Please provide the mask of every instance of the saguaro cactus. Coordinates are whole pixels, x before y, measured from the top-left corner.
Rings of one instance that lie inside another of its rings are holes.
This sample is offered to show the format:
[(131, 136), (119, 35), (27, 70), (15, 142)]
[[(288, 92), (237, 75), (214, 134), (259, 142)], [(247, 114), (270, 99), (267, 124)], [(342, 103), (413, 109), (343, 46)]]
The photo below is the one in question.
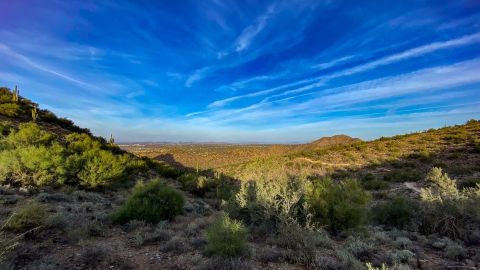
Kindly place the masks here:
[(109, 144), (112, 145), (116, 142), (115, 141), (112, 133), (109, 140)]
[(38, 118), (38, 116), (37, 105), (34, 105), (32, 109), (32, 118), (33, 122), (36, 122)]
[(16, 85), (15, 88), (13, 92), (13, 101), (14, 103), (18, 103), (19, 99), (19, 91)]

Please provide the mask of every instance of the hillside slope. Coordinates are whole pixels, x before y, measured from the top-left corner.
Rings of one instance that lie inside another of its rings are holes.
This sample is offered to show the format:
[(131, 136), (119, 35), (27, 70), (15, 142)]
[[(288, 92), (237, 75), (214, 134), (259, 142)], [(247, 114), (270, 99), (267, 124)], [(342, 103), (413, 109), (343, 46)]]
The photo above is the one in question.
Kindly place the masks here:
[(418, 181), (423, 179), (428, 169), (434, 166), (441, 167), (454, 177), (467, 181), (475, 179), (480, 171), (480, 121), (472, 120), (463, 125), (434, 129), (423, 132), (402, 135), (365, 142), (357, 141), (350, 144), (333, 146), (311, 151), (310, 150), (278, 157), (273, 157), (244, 163), (239, 165), (222, 167), (218, 170), (235, 178), (244, 180), (257, 179), (270, 179), (287, 178), (291, 176), (321, 176), (334, 174), (349, 176), (360, 176), (370, 173), (374, 174), (381, 178), (395, 178), (395, 181)]
[(329, 137), (323, 137), (310, 143), (304, 144), (172, 144), (122, 145), (121, 148), (140, 156), (144, 156), (165, 162), (171, 165), (181, 168), (189, 167), (189, 168), (210, 169), (231, 165), (240, 164), (245, 162), (277, 156), (281, 156), (294, 153), (319, 149), (335, 145), (348, 144), (359, 141), (359, 139), (354, 138), (344, 135), (337, 135)]
[[(238, 165), (231, 165), (221, 168), (227, 175), (209, 170), (195, 170), (191, 173), (184, 173), (147, 158), (137, 158), (122, 151), (112, 143), (93, 136), (86, 130), (37, 108), (37, 115), (32, 114), (36, 104), (21, 97), (15, 101), (9, 89), (3, 89), (0, 98), (0, 217), (0, 269), (245, 269), (333, 269), (337, 270), (364, 269), (371, 263), (379, 269), (473, 269), (480, 266), (480, 185), (475, 182), (478, 178), (480, 122), (472, 120), (465, 125), (367, 142), (360, 142), (343, 136), (320, 140), (321, 148), (310, 148), (272, 155)], [(219, 159), (238, 156), (239, 152), (207, 148), (201, 151), (213, 151)], [(246, 158), (264, 150), (255, 148), (234, 146)], [(438, 167), (442, 167), (454, 176), (453, 180)], [(196, 152), (196, 146), (189, 146), (188, 151)], [(324, 147), (324, 144), (348, 143)], [(333, 180), (321, 176), (329, 175)]]

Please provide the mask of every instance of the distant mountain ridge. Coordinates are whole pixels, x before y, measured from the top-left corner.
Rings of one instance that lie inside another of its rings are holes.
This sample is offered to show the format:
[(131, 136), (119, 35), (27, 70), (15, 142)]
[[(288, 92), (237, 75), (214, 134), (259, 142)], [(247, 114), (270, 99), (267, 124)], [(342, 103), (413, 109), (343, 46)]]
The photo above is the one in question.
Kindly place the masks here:
[(309, 145), (315, 147), (322, 147), (336, 145), (342, 144), (346, 144), (363, 141), (361, 139), (348, 136), (348, 135), (341, 134), (339, 135), (338, 135), (323, 137), (312, 142), (307, 145)]

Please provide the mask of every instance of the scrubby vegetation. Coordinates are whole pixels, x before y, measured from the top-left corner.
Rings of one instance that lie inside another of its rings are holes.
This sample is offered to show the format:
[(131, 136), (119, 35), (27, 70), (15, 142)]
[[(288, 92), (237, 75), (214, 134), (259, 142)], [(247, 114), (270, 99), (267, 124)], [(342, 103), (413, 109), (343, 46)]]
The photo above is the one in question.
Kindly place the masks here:
[[(480, 267), (480, 183), (478, 178), (480, 154), (477, 148), (480, 135), (480, 122), (473, 120), (464, 125), (380, 139), (369, 142), (347, 139), (339, 144), (287, 146), (178, 146), (181, 153), (167, 153), (177, 146), (170, 146), (160, 149), (162, 162), (145, 157), (138, 158), (118, 148), (114, 142), (92, 136), (88, 130), (77, 127), (69, 120), (59, 118), (19, 95), (18, 91), (1, 88), (0, 96), (0, 112), (0, 269), (57, 269), (72, 266), (76, 269), (331, 269), (472, 269)], [(178, 164), (177, 156), (189, 163)], [(16, 107), (12, 115), (10, 107)]]
[(226, 256), (228, 257), (233, 256), (245, 255), (247, 251), (247, 231), (242, 223), (227, 216), (228, 215), (223, 215), (206, 229), (207, 244), (207, 251), (213, 255)]
[(131, 220), (137, 220), (152, 223), (157, 223), (162, 220), (170, 220), (183, 212), (184, 199), (180, 193), (168, 186), (159, 179), (155, 179), (145, 183), (139, 182), (134, 188), (131, 195), (126, 201), (124, 205), (113, 214), (112, 218), (115, 223), (125, 223)]
[(329, 178), (319, 180), (314, 181), (309, 190), (307, 200), (312, 213), (313, 221), (322, 225), (326, 225), (332, 232), (337, 233), (344, 230), (357, 228), (367, 222), (367, 207), (371, 200), (368, 192), (365, 192), (357, 181), (349, 179), (338, 183), (334, 183)]
[(372, 210), (374, 220), (380, 224), (382, 224), (402, 229), (405, 228), (411, 224), (414, 217), (418, 212), (418, 205), (416, 205), (414, 201), (402, 196), (397, 196), (390, 200), (377, 204)]
[(427, 175), (426, 180), (432, 183), (433, 186), (422, 190), (421, 195), (423, 206), (421, 216), (421, 228), (422, 232), (429, 234), (435, 233), (447, 236), (453, 239), (461, 239), (468, 242), (473, 234), (478, 233), (480, 226), (480, 185), (478, 184), (473, 188), (458, 189), (455, 180), (450, 179), (450, 177), (439, 168), (433, 168)]
[(8, 183), (16, 185), (33, 186), (57, 186), (65, 184), (78, 185), (89, 188), (105, 187), (126, 176), (129, 168), (133, 165), (132, 158), (125, 154), (115, 154), (105, 149), (101, 143), (86, 134), (71, 133), (64, 138), (66, 142), (62, 143), (56, 134), (44, 130), (36, 123), (21, 123), (18, 130), (14, 131), (0, 139), (0, 183)]

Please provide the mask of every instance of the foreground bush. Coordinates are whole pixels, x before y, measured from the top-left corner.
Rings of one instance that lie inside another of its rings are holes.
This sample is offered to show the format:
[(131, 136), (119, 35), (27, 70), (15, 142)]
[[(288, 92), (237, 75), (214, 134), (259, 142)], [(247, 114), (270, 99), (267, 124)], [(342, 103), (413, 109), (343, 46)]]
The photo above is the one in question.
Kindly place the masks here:
[(327, 232), (321, 229), (319, 230), (313, 230), (299, 226), (298, 224), (292, 223), (284, 223), (279, 227), (277, 236), (273, 237), (273, 242), (277, 245), (288, 250), (286, 258), (289, 262), (305, 265), (314, 265), (317, 258), (317, 251), (321, 248), (332, 248), (333, 242), (329, 237)]
[(177, 180), (181, 183), (182, 187), (182, 189), (196, 195), (202, 196), (209, 190), (214, 188), (214, 184), (213, 180), (208, 179), (207, 177), (191, 173), (187, 173), (180, 176)]
[(388, 201), (375, 206), (372, 210), (375, 221), (381, 224), (387, 225), (399, 228), (404, 228), (410, 224), (414, 216), (415, 211), (418, 207), (413, 202), (402, 196), (398, 196)]
[(451, 178), (439, 168), (433, 168), (427, 176), (426, 180), (432, 184), (432, 187), (422, 190), (421, 194), (422, 202), (420, 229), (422, 233), (429, 234), (437, 233), (455, 239), (460, 238), (468, 242), (472, 233), (480, 227), (480, 189), (479, 183), (475, 188), (466, 188), (462, 190), (457, 189), (456, 181)]
[(21, 111), (20, 106), (17, 104), (11, 103), (8, 103), (4, 104), (0, 104), (0, 115), (4, 115), (8, 117), (16, 117)]
[(225, 214), (206, 229), (207, 247), (207, 251), (212, 254), (227, 257), (242, 255), (246, 253), (247, 249), (247, 230), (243, 224), (239, 221), (232, 219)]
[(114, 223), (125, 223), (131, 220), (137, 220), (152, 223), (157, 223), (162, 220), (168, 220), (172, 219), (183, 212), (184, 198), (179, 192), (163, 183), (160, 179), (156, 179), (144, 184), (140, 182), (134, 187), (131, 195), (121, 207), (113, 214), (112, 219)]
[(11, 183), (15, 184), (36, 186), (55, 185), (63, 184), (66, 179), (68, 170), (64, 154), (66, 150), (58, 144), (54, 144), (50, 146), (28, 146), (4, 151), (0, 153), (0, 183)]
[(321, 225), (326, 225), (334, 234), (344, 230), (357, 228), (362, 225), (367, 221), (367, 207), (371, 199), (370, 194), (362, 188), (360, 184), (354, 180), (347, 180), (339, 183), (335, 183), (329, 178), (315, 180), (309, 189), (307, 196), (307, 201), (314, 220)]
[(126, 154), (115, 154), (102, 148), (102, 143), (86, 134), (73, 133), (66, 136), (66, 144), (57, 142), (55, 135), (42, 129), (39, 125), (32, 123), (22, 123), (17, 131), (13, 131), (7, 136), (0, 140), (0, 183), (6, 183), (37, 186), (69, 184), (75, 185), (79, 184), (87, 188), (95, 188), (108, 186), (125, 176), (133, 163), (131, 158)]
[(77, 175), (80, 181), (80, 185), (90, 188), (96, 188), (102, 186), (108, 186), (116, 180), (121, 179), (124, 175), (129, 162), (129, 159), (127, 155), (115, 155), (110, 152), (105, 150), (96, 149), (89, 152), (84, 152), (84, 154), (80, 156), (81, 161), (83, 164)]
[(275, 233), (278, 228), (284, 221), (294, 219), (303, 224), (306, 222), (305, 218), (307, 214), (304, 210), (304, 196), (307, 189), (308, 181), (299, 179), (290, 179), (288, 180), (280, 179), (277, 181), (256, 181), (242, 182), (239, 190), (227, 206), (227, 210), (231, 216), (242, 220), (248, 224), (263, 230), (267, 233)]
[(19, 127), (18, 131), (15, 131), (9, 134), (10, 135), (6, 138), (6, 142), (13, 148), (16, 148), (24, 146), (28, 146), (33, 145), (33, 146), (48, 145), (52, 143), (55, 138), (54, 134), (51, 133), (44, 130), (34, 123), (21, 123)]
[(46, 185), (55, 185), (64, 183), (67, 176), (68, 168), (65, 155), (66, 151), (62, 145), (53, 142), (54, 135), (41, 129), (39, 126), (33, 123), (28, 123), (24, 124), (20, 124), (19, 130), (12, 132), (0, 142), (4, 151), (0, 151), (0, 183), (9, 183), (23, 185), (43, 186)]

